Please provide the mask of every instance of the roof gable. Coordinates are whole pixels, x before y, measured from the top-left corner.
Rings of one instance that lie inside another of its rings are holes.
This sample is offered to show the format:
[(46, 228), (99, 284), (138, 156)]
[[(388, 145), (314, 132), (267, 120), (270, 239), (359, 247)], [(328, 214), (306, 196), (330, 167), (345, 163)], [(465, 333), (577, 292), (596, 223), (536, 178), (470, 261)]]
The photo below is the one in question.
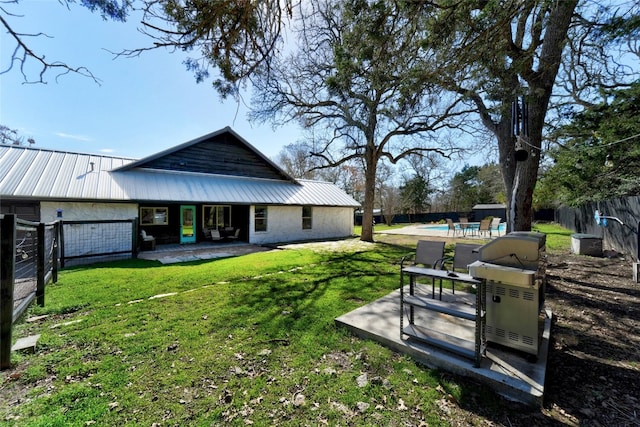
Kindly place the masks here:
[(295, 181), (292, 177), (272, 162), (231, 129), (228, 127), (137, 161), (120, 168), (121, 171), (140, 168), (184, 172), (190, 172), (230, 176)]

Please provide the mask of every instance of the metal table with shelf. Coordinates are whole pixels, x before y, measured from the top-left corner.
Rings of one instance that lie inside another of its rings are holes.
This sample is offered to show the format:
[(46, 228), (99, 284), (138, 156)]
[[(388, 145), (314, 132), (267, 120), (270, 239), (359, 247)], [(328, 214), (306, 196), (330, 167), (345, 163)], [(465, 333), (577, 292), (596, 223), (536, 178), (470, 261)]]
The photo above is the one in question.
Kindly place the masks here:
[[(450, 272), (445, 270), (401, 265), (401, 281), (400, 330), (401, 338), (405, 335), (423, 342), (446, 350), (474, 361), (476, 367), (480, 366), (481, 358), (485, 348), (485, 334), (486, 302), (484, 281), (476, 279), (467, 274)], [(438, 300), (421, 295), (416, 294), (416, 280), (419, 276), (432, 280), (449, 280), (476, 286), (476, 303), (474, 307)], [(475, 342), (459, 338), (431, 328), (427, 325), (416, 325), (414, 313), (416, 308), (433, 311), (466, 320), (475, 323)], [(409, 294), (405, 296), (405, 276), (409, 277)], [(408, 307), (408, 325), (404, 326), (405, 307)]]

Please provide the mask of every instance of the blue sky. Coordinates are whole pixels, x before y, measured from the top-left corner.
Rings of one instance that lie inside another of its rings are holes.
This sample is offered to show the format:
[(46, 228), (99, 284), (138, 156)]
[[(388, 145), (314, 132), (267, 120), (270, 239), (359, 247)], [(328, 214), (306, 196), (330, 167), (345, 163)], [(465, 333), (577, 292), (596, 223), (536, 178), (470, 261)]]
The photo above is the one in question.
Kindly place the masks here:
[[(25, 39), (34, 50), (45, 55), (48, 60), (64, 62), (72, 66), (85, 66), (102, 81), (100, 86), (88, 78), (72, 74), (62, 76), (56, 81), (57, 72), (53, 70), (46, 75), (47, 84), (25, 84), (18, 68), (0, 76), (0, 123), (18, 131), (26, 138), (33, 137), (40, 148), (141, 158), (223, 128), (229, 126), (265, 155), (274, 159), (283, 146), (301, 139), (301, 129), (295, 125), (272, 129), (270, 124), (250, 124), (245, 116), (249, 108), (232, 100), (222, 101), (209, 82), (198, 84), (182, 63), (186, 56), (180, 52), (156, 51), (148, 52), (137, 58), (114, 58), (110, 51), (147, 46), (151, 40), (138, 32), (136, 19), (123, 23), (107, 21), (74, 3), (68, 9), (55, 0), (26, 0), (16, 5), (3, 5), (8, 11), (24, 16), (12, 18), (11, 23), (15, 30), (22, 33), (46, 33), (49, 37), (34, 37)], [(16, 42), (3, 32), (0, 36), (0, 69), (5, 70)], [(32, 60), (27, 69), (30, 77), (35, 77), (39, 71)], [(249, 103), (250, 95), (245, 94), (244, 100)]]

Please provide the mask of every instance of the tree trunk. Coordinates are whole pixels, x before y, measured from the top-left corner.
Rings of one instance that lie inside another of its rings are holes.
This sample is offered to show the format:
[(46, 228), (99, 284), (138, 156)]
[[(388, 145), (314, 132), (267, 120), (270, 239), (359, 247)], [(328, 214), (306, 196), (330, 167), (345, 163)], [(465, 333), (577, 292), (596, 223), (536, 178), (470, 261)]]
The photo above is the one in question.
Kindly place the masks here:
[(364, 158), (365, 162), (365, 186), (363, 210), (361, 239), (362, 241), (373, 242), (373, 213), (375, 198), (376, 172), (377, 162), (376, 150), (374, 144), (367, 144)]
[[(525, 96), (529, 113), (527, 122), (529, 134), (524, 137), (523, 146), (529, 154), (525, 161), (515, 162), (515, 145), (516, 139), (512, 134), (511, 117), (505, 113), (514, 99), (502, 99), (503, 113), (500, 121), (494, 128), (498, 141), (500, 161), (507, 197), (507, 231), (530, 231), (533, 219), (533, 192), (535, 187), (541, 156), (541, 147), (544, 122), (553, 88), (560, 64), (560, 58), (566, 42), (566, 37), (577, 0), (567, 0), (556, 3), (549, 13), (542, 47), (540, 51), (540, 69), (537, 73), (531, 70), (523, 75), (528, 86), (528, 92)], [(504, 93), (517, 93), (516, 84), (518, 77), (513, 75), (510, 81), (504, 80), (512, 90)]]

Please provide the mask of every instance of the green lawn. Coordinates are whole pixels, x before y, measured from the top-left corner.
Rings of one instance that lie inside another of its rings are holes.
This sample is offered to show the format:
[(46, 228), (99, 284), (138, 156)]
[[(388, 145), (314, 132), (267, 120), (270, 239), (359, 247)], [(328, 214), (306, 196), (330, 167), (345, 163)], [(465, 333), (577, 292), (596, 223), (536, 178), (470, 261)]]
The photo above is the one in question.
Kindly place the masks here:
[(309, 250), (277, 250), (225, 259), (168, 265), (138, 259), (62, 270), (58, 283), (47, 287), (45, 308), (33, 307), (28, 316), (49, 315), (45, 319), (32, 323), (22, 322), (14, 328), (14, 338), (42, 333), (35, 355), (13, 354), (13, 369), (0, 374), (0, 424), (24, 426), (157, 425), (359, 425), (448, 425), (437, 403), (444, 398), (490, 408), (501, 403), (493, 394), (424, 367), (373, 342), (359, 339), (334, 324), (334, 318), (389, 293), (399, 286), (399, 260), (414, 248), (378, 243), (371, 250), (343, 253), (320, 253)]

